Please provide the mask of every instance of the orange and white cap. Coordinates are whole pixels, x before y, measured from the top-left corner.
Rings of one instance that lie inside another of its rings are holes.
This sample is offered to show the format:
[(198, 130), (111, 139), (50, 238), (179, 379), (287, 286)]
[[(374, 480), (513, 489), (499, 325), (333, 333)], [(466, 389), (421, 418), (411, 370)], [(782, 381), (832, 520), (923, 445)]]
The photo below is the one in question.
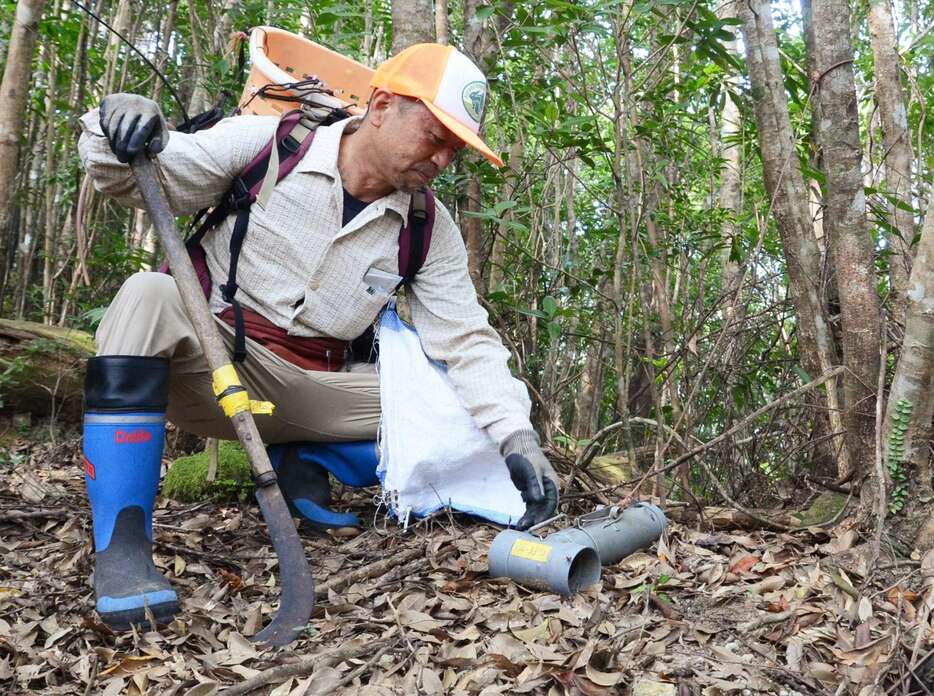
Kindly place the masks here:
[(383, 88), (400, 95), (417, 98), (454, 134), (497, 166), (503, 166), (503, 162), (478, 136), (487, 100), (487, 82), (482, 72), (468, 57), (451, 46), (431, 43), (424, 43), (411, 46), (381, 64), (376, 70), (370, 82), (372, 88)]

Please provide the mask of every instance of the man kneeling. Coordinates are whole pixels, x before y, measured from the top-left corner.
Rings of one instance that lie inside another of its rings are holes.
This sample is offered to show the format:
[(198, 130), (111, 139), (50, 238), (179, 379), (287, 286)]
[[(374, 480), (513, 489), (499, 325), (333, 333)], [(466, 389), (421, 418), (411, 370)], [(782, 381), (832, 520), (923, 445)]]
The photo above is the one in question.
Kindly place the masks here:
[[(241, 215), (231, 215), (201, 240), (211, 281), (210, 305), (229, 348), (237, 349), (243, 333), (249, 357), (236, 368), (250, 395), (276, 403), (275, 414), (256, 418), (291, 511), (319, 529), (359, 524), (354, 516), (331, 511), (328, 472), (350, 485), (375, 485), (375, 438), (380, 415), (379, 381), (366, 349), (353, 351), (397, 287), (373, 279), (402, 280), (400, 233), (412, 215), (413, 199), (449, 164), (460, 147), (468, 144), (499, 166), (503, 164), (478, 136), (487, 89), (485, 78), (467, 57), (449, 46), (419, 44), (386, 61), (375, 71), (367, 114), (316, 128), (310, 147), (290, 174), (277, 183), (262, 206), (252, 205), (244, 231)], [(178, 611), (176, 594), (151, 559), (151, 515), (159, 480), (165, 418), (200, 436), (235, 440), (232, 428), (215, 401), (208, 367), (171, 275), (138, 272), (124, 283), (97, 330), (98, 356), (89, 360), (86, 385), (85, 470), (94, 523), (96, 608), (105, 622), (119, 629), (144, 619), (147, 605), (160, 623)], [(530, 424), (528, 393), (509, 373), (508, 354), (477, 301), (461, 236), (447, 209), (435, 203), (427, 257), (407, 286), (413, 322), (428, 357), (445, 363), (458, 396), (477, 423), (498, 445), (527, 509), (518, 526), (524, 529), (553, 515), (557, 502), (557, 479)], [(97, 189), (129, 205), (142, 206), (128, 162), (141, 151), (152, 155), (175, 215), (186, 215), (218, 203), (238, 176), (275, 135), (278, 118), (239, 115), (195, 134), (170, 133), (155, 102), (136, 95), (116, 94), (83, 117), (79, 153)]]

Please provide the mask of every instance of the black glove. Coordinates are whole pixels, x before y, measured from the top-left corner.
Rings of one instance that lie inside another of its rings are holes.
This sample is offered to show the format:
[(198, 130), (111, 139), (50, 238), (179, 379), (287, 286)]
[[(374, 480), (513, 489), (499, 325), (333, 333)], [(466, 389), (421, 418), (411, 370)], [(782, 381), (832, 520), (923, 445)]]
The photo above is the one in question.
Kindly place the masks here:
[(538, 437), (532, 430), (522, 430), (514, 433), (504, 440), (500, 448), (509, 470), (512, 482), (520, 492), (523, 501), (526, 505), (526, 513), (515, 525), (517, 529), (524, 530), (555, 515), (558, 501), (558, 480), (553, 468), (540, 449)]
[(136, 155), (144, 150), (151, 154), (157, 154), (165, 148), (169, 137), (169, 131), (158, 104), (152, 100), (142, 96), (128, 93), (117, 93), (105, 97), (101, 103), (99, 111), (101, 129), (109, 141), (111, 149), (121, 163), (129, 163)]

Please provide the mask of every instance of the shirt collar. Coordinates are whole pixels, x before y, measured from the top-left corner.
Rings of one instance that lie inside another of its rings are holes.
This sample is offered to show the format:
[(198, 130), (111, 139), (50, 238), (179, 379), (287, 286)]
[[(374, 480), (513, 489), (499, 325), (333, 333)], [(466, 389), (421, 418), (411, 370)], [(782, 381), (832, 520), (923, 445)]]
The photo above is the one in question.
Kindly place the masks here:
[[(337, 161), (341, 138), (346, 127), (353, 122), (361, 120), (363, 116), (357, 116), (342, 120), (328, 126), (321, 126), (317, 128), (312, 145), (308, 150), (303, 158), (295, 167), (295, 171), (307, 173), (321, 173), (333, 179), (339, 179)], [(411, 201), (411, 194), (396, 190), (374, 202), (397, 212), (405, 221), (407, 217)]]

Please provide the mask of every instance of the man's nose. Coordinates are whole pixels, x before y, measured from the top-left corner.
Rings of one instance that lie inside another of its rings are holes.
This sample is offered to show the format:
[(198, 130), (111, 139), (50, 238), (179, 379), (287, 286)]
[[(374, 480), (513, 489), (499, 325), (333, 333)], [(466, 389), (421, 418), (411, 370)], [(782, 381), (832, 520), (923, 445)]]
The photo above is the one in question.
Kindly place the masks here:
[(455, 151), (453, 147), (446, 146), (438, 149), (431, 158), (431, 160), (436, 166), (440, 172), (446, 168), (454, 158)]

